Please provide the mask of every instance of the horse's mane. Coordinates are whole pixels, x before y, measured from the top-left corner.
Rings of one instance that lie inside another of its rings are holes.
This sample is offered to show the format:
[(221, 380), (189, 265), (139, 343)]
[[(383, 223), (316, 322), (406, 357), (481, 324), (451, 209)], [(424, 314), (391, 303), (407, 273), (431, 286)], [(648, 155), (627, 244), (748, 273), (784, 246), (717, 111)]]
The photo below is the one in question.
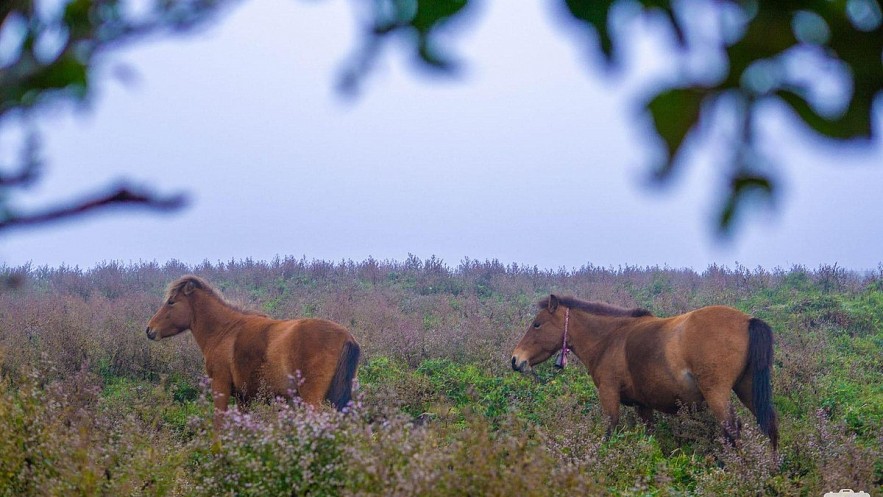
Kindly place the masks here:
[[(625, 308), (610, 304), (601, 302), (592, 302), (583, 300), (570, 296), (558, 297), (560, 304), (573, 309), (581, 310), (594, 315), (616, 317), (635, 317), (652, 316), (651, 312), (645, 309), (639, 308)], [(548, 308), (550, 296), (540, 300), (537, 304), (540, 309)]]
[(199, 276), (190, 274), (181, 277), (169, 284), (164, 300), (168, 300), (182, 290), (185, 285), (192, 283), (194, 287), (204, 291), (228, 308), (237, 312), (245, 314), (267, 316), (262, 312), (248, 309), (233, 303), (228, 300), (207, 281)]

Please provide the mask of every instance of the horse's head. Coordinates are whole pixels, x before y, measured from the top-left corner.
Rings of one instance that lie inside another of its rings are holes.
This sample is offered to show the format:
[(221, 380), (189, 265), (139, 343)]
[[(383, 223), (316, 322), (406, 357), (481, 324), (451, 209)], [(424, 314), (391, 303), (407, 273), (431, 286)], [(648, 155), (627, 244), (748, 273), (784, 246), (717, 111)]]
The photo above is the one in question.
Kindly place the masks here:
[(191, 297), (194, 291), (200, 287), (198, 280), (188, 280), (179, 285), (171, 287), (167, 293), (165, 301), (148, 323), (146, 333), (151, 340), (159, 340), (176, 335), (190, 329), (193, 315), (192, 301)]
[(565, 325), (565, 309), (560, 309), (558, 296), (550, 295), (547, 302), (539, 311), (529, 326), (527, 331), (514, 349), (511, 363), (513, 370), (523, 372), (529, 368), (548, 359), (556, 352), (562, 349)]

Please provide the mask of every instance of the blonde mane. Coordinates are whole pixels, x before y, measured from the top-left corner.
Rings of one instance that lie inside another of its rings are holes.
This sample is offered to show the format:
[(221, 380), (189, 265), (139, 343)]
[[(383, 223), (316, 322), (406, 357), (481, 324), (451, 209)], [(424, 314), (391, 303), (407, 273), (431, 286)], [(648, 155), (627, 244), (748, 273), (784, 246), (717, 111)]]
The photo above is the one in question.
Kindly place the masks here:
[(193, 287), (202, 290), (226, 307), (240, 313), (252, 315), (259, 315), (268, 317), (264, 312), (245, 308), (230, 301), (204, 279), (195, 275), (190, 274), (181, 277), (171, 283), (168, 287), (165, 296), (166, 301), (177, 295), (188, 283), (192, 283)]

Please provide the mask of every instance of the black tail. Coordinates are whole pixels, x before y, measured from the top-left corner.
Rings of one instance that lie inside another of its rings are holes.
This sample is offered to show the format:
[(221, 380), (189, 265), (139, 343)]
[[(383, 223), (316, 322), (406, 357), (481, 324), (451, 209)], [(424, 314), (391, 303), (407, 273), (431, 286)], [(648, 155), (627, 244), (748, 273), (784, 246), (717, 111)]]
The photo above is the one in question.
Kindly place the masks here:
[(328, 390), (326, 398), (337, 410), (341, 410), (347, 406), (352, 397), (352, 385), (358, 365), (360, 356), (360, 347), (355, 341), (347, 341), (344, 345), (341, 351), (335, 373)]
[(773, 340), (772, 331), (768, 324), (756, 317), (749, 320), (749, 338), (748, 367), (752, 375), (752, 406), (759, 425), (762, 431), (769, 436), (774, 450), (777, 446), (778, 438), (777, 416), (772, 402), (771, 371), (773, 359)]

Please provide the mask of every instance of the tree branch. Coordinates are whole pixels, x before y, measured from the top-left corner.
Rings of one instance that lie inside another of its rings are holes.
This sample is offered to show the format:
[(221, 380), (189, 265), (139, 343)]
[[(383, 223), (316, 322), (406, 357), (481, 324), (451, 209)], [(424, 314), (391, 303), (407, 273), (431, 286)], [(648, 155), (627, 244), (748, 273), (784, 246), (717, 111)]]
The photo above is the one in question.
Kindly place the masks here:
[(39, 144), (39, 140), (36, 133), (32, 132), (27, 138), (23, 148), (22, 156), (20, 160), (21, 163), (14, 172), (8, 172), (0, 168), (0, 188), (16, 187), (23, 188), (36, 181), (40, 175), (42, 163), (38, 155)]
[(169, 211), (179, 209), (187, 203), (184, 195), (180, 194), (162, 197), (150, 192), (138, 191), (123, 186), (108, 194), (100, 195), (65, 206), (57, 206), (49, 209), (44, 212), (28, 215), (20, 215), (8, 212), (0, 222), (0, 231), (16, 227), (23, 227), (57, 221), (75, 217), (88, 213), (114, 206), (140, 206), (159, 211)]

